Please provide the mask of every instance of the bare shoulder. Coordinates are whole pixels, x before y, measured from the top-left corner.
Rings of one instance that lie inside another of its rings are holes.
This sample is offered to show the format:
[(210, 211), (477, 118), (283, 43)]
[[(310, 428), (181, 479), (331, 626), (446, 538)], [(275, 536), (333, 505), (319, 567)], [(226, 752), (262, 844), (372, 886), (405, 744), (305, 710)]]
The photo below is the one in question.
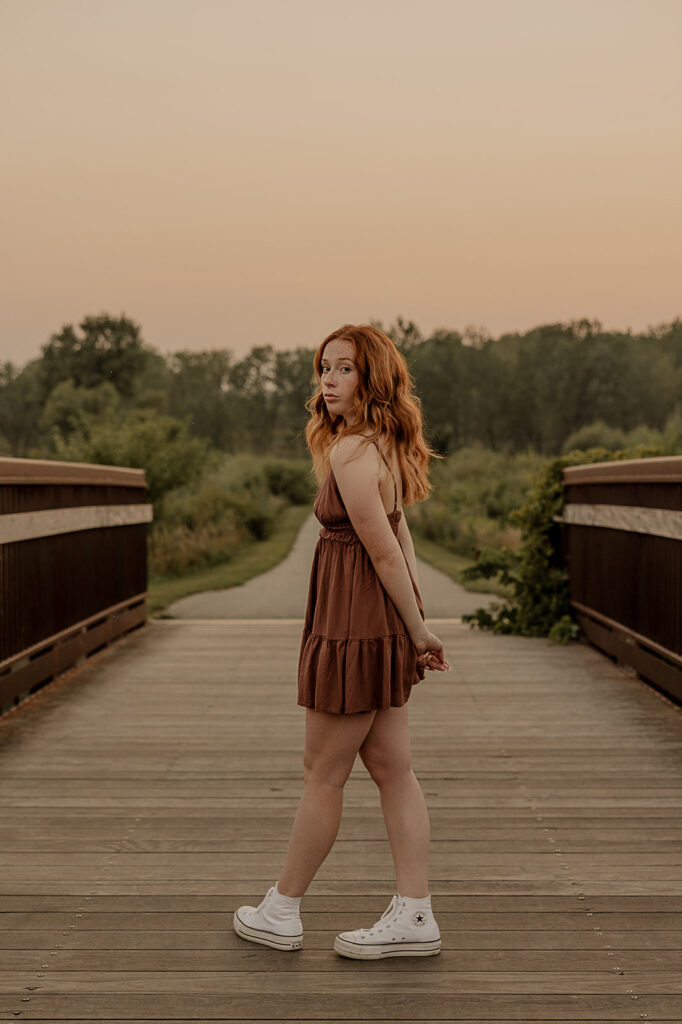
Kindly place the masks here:
[(338, 440), (330, 453), (330, 461), (338, 487), (351, 520), (358, 515), (362, 517), (377, 503), (382, 508), (379, 494), (380, 480), (380, 460), (376, 448), (361, 435), (350, 435)]
[(341, 438), (335, 443), (330, 452), (330, 462), (335, 473), (350, 464), (356, 465), (361, 464), (366, 470), (374, 466), (378, 467), (380, 460), (379, 454), (375, 446), (369, 443), (365, 435), (349, 435)]

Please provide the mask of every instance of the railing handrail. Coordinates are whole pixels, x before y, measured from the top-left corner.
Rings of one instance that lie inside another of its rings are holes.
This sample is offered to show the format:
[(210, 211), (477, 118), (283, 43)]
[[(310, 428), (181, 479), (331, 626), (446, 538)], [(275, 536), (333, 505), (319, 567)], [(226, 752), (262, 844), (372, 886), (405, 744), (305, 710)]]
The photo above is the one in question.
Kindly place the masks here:
[(568, 466), (563, 469), (563, 481), (566, 485), (611, 482), (615, 483), (634, 482), (682, 482), (682, 455), (674, 455), (645, 458), (609, 461)]
[(7, 457), (0, 457), (0, 484), (86, 484), (107, 485), (145, 488), (145, 470), (136, 468), (73, 462)]

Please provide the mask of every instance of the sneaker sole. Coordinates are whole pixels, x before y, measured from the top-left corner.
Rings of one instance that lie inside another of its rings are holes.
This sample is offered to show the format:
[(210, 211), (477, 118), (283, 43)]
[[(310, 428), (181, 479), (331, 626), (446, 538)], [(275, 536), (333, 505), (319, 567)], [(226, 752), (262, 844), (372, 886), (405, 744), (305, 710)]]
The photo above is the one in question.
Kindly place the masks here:
[(235, 910), (233, 921), (233, 929), (242, 938), (278, 949), (290, 951), (302, 948), (303, 932), (297, 935), (289, 936), (281, 936), (271, 932), (254, 928), (242, 922)]
[(337, 935), (333, 947), (336, 952), (343, 956), (356, 959), (379, 959), (391, 956), (425, 956), (436, 955), (441, 952), (441, 939), (424, 942), (381, 943), (371, 944), (350, 942)]

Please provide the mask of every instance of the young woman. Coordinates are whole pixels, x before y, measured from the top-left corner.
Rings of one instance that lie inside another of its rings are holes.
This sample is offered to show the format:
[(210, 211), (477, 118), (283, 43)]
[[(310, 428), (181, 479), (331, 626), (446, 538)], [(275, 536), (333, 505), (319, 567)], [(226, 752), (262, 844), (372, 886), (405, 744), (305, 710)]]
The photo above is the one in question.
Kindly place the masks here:
[(338, 934), (333, 947), (342, 956), (364, 959), (440, 953), (441, 942), (428, 887), (429, 817), (423, 793), (411, 765), (407, 702), (413, 685), (425, 678), (425, 670), (448, 671), (441, 641), (426, 627), (412, 540), (398, 500), (423, 500), (430, 492), (426, 471), (430, 458), (436, 456), (423, 439), (421, 410), (405, 361), (390, 338), (371, 325), (346, 325), (325, 338), (313, 358), (319, 388), (306, 405), (311, 414), (305, 433), (320, 488), (313, 509), (322, 526), (313, 559), (298, 670), (298, 704), (306, 708), (303, 794), (294, 820), (286, 858), (279, 877), (258, 906), (240, 906), (234, 914), (234, 929), (242, 938), (284, 950), (301, 949), (303, 936), (299, 902), (335, 841), (341, 819), (344, 786), (358, 754), (377, 785), (395, 867), (397, 890), (382, 917), (371, 927)]

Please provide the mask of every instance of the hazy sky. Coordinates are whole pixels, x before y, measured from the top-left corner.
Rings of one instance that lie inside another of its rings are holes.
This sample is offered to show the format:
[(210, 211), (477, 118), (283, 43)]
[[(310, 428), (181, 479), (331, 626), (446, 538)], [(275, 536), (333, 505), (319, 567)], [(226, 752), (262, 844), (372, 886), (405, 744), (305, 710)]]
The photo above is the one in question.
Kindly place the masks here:
[(313, 346), (343, 322), (414, 320), (422, 331), (480, 325), (494, 334), (588, 315), (609, 327), (641, 329), (682, 314), (682, 130), (682, 0), (221, 0), (0, 0), (3, 234), (1, 358), (24, 364), (60, 326), (102, 312), (127, 315), (141, 324), (144, 339), (162, 351), (227, 347), (240, 355), (256, 344)]

